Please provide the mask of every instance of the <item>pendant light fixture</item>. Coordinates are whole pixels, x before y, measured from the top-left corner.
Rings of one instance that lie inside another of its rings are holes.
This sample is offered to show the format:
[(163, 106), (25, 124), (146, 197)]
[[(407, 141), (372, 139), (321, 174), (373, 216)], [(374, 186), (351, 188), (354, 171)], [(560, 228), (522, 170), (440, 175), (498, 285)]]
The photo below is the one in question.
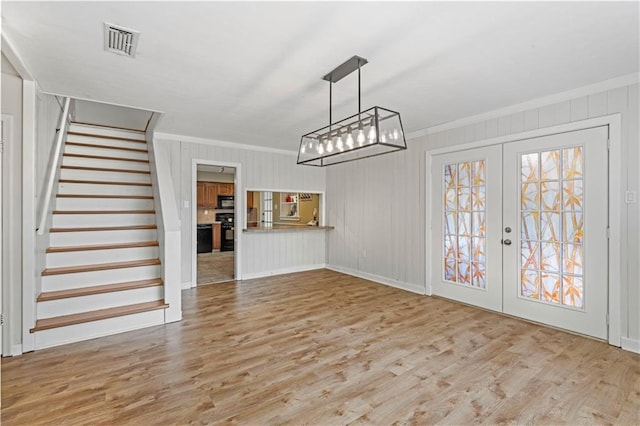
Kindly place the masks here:
[[(297, 164), (322, 167), (380, 155), (406, 149), (406, 142), (399, 112), (376, 106), (362, 111), (361, 106), (361, 97), (360, 70), (368, 61), (360, 56), (354, 56), (324, 76), (322, 80), (329, 81), (329, 125), (302, 136), (300, 144)], [(336, 122), (332, 122), (332, 85), (356, 70), (358, 71), (358, 113)]]

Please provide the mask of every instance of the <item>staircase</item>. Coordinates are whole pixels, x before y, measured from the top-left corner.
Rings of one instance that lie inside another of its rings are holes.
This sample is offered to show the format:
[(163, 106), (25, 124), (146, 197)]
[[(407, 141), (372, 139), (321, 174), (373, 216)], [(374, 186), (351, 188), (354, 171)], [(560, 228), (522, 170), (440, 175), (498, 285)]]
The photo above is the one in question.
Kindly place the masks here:
[(164, 323), (164, 309), (168, 307), (164, 300), (164, 285), (161, 275), (153, 194), (145, 134), (141, 132), (76, 123), (71, 123), (67, 134), (50, 233), (50, 246), (46, 251), (46, 268), (42, 271), (41, 292), (37, 298), (37, 322), (31, 332), (35, 334), (37, 348), (46, 347)]

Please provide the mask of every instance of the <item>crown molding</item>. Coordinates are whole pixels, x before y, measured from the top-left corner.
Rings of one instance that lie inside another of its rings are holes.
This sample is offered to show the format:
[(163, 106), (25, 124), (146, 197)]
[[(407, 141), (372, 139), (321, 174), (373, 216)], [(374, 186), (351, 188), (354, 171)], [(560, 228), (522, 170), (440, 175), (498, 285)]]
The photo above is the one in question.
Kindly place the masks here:
[(276, 154), (292, 156), (297, 156), (298, 152), (294, 151), (248, 144), (223, 141), (205, 138), (182, 135), (160, 132), (153, 132), (154, 139), (168, 140), (172, 141), (194, 143), (220, 147), (225, 148), (239, 149), (260, 152), (274, 153)]

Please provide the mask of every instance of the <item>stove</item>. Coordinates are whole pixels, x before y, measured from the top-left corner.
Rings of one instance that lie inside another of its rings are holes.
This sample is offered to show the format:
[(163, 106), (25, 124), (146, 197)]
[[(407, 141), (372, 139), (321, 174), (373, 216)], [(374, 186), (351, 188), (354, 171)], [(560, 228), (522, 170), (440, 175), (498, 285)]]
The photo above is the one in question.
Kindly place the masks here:
[(221, 223), (220, 251), (234, 251), (234, 234), (235, 230), (234, 219), (234, 213), (216, 213), (216, 221)]

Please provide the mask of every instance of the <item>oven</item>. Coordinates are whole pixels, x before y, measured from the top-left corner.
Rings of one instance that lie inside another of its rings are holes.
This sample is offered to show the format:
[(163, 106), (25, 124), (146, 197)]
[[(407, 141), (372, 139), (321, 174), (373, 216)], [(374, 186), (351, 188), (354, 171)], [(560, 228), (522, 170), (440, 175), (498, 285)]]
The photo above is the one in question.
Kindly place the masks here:
[(220, 251), (234, 251), (234, 235), (235, 231), (234, 218), (234, 213), (217, 213), (216, 216), (216, 221), (221, 223), (220, 236)]

